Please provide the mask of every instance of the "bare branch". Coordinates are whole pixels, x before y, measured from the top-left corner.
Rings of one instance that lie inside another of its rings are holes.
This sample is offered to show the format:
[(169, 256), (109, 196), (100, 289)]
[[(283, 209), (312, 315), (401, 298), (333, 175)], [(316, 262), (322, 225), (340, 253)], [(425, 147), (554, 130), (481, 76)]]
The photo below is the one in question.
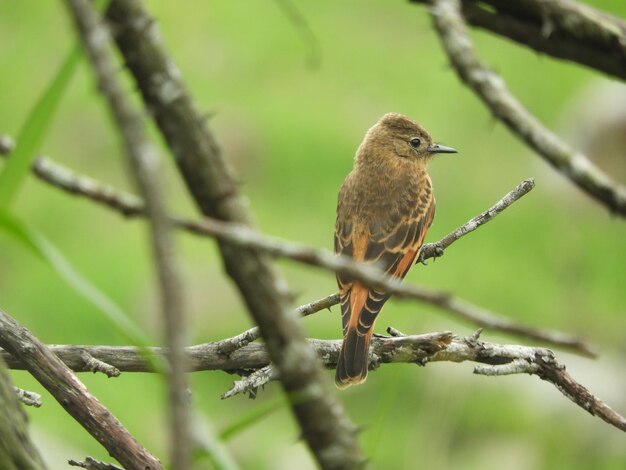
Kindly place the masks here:
[(90, 457), (86, 457), (84, 461), (69, 460), (68, 463), (70, 466), (74, 466), (82, 468), (89, 470), (122, 470), (121, 468), (115, 465), (105, 463), (94, 459)]
[(190, 439), (191, 434), (183, 349), (186, 344), (186, 319), (184, 313), (181, 284), (178, 273), (170, 222), (166, 213), (159, 175), (160, 161), (159, 155), (148, 138), (142, 115), (133, 108), (118, 80), (117, 69), (110, 48), (111, 40), (90, 0), (67, 0), (68, 9), (73, 18), (92, 66), (99, 89), (107, 101), (111, 113), (123, 140), (135, 181), (145, 201), (146, 214), (149, 220), (152, 248), (159, 280), (165, 336), (168, 348), (168, 379), (170, 434), (170, 463), (176, 470), (185, 470), (191, 467)]
[[(546, 348), (515, 345), (502, 345), (479, 340), (480, 331), (468, 337), (459, 337), (450, 332), (437, 332), (408, 336), (389, 328), (390, 337), (374, 336), (370, 353), (370, 367), (377, 368), (383, 364), (398, 363), (412, 363), (423, 365), (433, 362), (476, 362), (480, 364), (474, 371), (478, 375), (496, 376), (515, 373), (526, 373), (537, 376), (553, 384), (569, 399), (593, 415), (626, 432), (626, 420), (572, 378), (555, 358), (554, 353)], [(252, 343), (233, 352), (228, 356), (221, 354), (217, 343), (205, 343), (186, 348), (188, 371), (218, 370), (233, 371), (252, 371), (251, 375), (235, 383), (232, 389), (224, 395), (231, 396), (237, 393), (252, 391), (277, 377), (270, 364), (270, 358), (263, 344)], [(131, 347), (96, 346), (73, 346), (53, 345), (49, 348), (63, 361), (78, 372), (85, 371), (83, 362), (78, 358), (86, 351), (93, 356), (113, 365), (124, 371), (135, 372), (153, 372), (137, 348)], [(309, 343), (326, 368), (335, 368), (342, 340), (330, 340), (308, 339)], [(12, 369), (23, 368), (21, 361), (0, 350), (0, 355)], [(150, 352), (157, 356), (167, 353), (163, 348), (151, 348)]]
[(232, 387), (220, 397), (226, 399), (241, 393), (248, 394), (250, 398), (255, 398), (257, 393), (258, 389), (262, 387), (269, 382), (277, 379), (277, 375), (275, 369), (270, 365), (259, 369), (237, 381), (234, 382)]
[[(116, 418), (96, 399), (61, 360), (27, 330), (20, 325), (10, 316), (0, 309), (0, 344), (15, 360), (19, 360), (26, 369), (46, 388), (65, 410), (95, 438), (117, 460), (127, 469), (162, 469), (160, 462), (138, 443)], [(81, 351), (78, 357), (82, 367), (86, 367)], [(92, 354), (95, 358), (103, 359)]]
[[(246, 201), (240, 194), (227, 161), (221, 155), (215, 139), (206, 126), (183, 83), (173, 60), (165, 52), (153, 19), (149, 16), (140, 0), (112, 0), (109, 4), (107, 16), (116, 34), (115, 39), (130, 71), (133, 75), (144, 100), (174, 156), (187, 187), (204, 215), (229, 222), (250, 225), (253, 218)], [(355, 427), (349, 420), (336, 396), (329, 378), (325, 376), (305, 339), (301, 324), (291, 311), (286, 282), (280, 278), (267, 257), (257, 250), (248, 247), (244, 249), (222, 241), (219, 246), (226, 270), (239, 289), (251, 315), (259, 327), (301, 430), (319, 465), (324, 468), (345, 468), (359, 466), (365, 461), (355, 434)]]
[(31, 406), (37, 408), (42, 407), (42, 398), (40, 394), (26, 390), (14, 386), (14, 390), (20, 402), (27, 406)]
[(433, 21), (445, 50), (458, 75), (484, 102), (494, 114), (500, 120), (516, 135), (554, 167), (589, 195), (605, 206), (611, 211), (623, 217), (626, 216), (626, 187), (613, 181), (583, 154), (572, 149), (538, 121), (508, 90), (502, 78), (483, 64), (475, 54), (471, 40), (467, 34), (465, 24), (461, 14), (459, 0), (432, 0), (433, 6), (431, 10)]
[(87, 368), (94, 373), (100, 372), (105, 374), (108, 378), (114, 377), (118, 377), (121, 373), (118, 369), (106, 363), (95, 358), (85, 351), (84, 351), (82, 357), (84, 361)]
[(446, 248), (463, 236), (475, 230), (482, 225), (494, 218), (505, 209), (533, 189), (535, 185), (534, 179), (530, 178), (523, 181), (494, 205), (482, 213), (474, 217), (460, 227), (454, 230), (437, 242), (425, 244), (422, 248), (419, 261), (423, 262), (424, 260), (441, 256)]
[[(431, 303), (478, 326), (513, 335), (537, 340), (547, 344), (571, 350), (589, 357), (597, 357), (597, 352), (580, 337), (561, 332), (530, 327), (523, 325), (445, 293), (421, 288), (422, 295), (413, 296), (414, 291), (406, 297)], [(327, 252), (293, 244), (283, 240), (278, 241), (241, 226), (226, 224), (206, 218), (201, 221), (196, 221), (176, 216), (170, 216), (177, 226), (195, 234), (220, 238), (245, 246), (249, 243), (257, 249), (266, 251), (274, 256), (285, 256), (295, 261), (316, 265), (314, 259), (327, 269), (336, 271), (335, 265), (325, 265), (327, 260), (339, 260)], [(136, 197), (97, 182), (81, 175), (74, 174), (55, 163), (43, 157), (37, 160), (36, 165), (47, 169), (44, 180), (65, 190), (71, 180), (72, 193), (87, 197), (119, 211), (125, 215), (143, 215), (143, 203)], [(534, 179), (527, 179), (522, 182), (488, 210), (474, 217), (438, 241), (424, 245), (419, 261), (424, 261), (442, 255), (443, 251), (460, 238), (492, 219), (503, 210), (531, 190), (534, 186)], [(255, 327), (231, 338), (223, 340), (223, 347), (224, 354), (259, 338), (259, 332)], [(329, 308), (339, 302), (338, 294), (333, 294), (320, 301), (325, 302), (321, 308)], [(72, 176), (60, 179), (63, 184), (59, 185), (58, 173)], [(280, 250), (283, 246), (291, 249)]]
[[(566, 0), (554, 0), (548, 1), (530, 0), (462, 0), (463, 13), (469, 23), (529, 47), (541, 53), (587, 66), (626, 81), (626, 22), (582, 3)], [(411, 2), (428, 4), (431, 0), (411, 0)]]
[[(260, 333), (258, 327), (253, 327), (233, 337), (222, 340), (217, 343), (217, 347), (221, 354), (229, 355), (234, 351), (254, 341), (260, 337)], [(324, 309), (329, 309), (333, 306), (339, 303), (340, 297), (338, 293), (335, 293), (318, 300), (303, 305), (296, 308), (296, 313), (302, 316), (307, 316)]]

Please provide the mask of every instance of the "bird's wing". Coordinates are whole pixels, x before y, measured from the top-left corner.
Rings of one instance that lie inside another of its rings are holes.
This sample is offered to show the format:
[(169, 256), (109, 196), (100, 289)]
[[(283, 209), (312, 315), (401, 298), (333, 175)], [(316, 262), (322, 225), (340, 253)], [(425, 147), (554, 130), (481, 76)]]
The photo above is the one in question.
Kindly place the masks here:
[[(339, 214), (335, 230), (335, 253), (351, 257), (357, 261), (374, 263), (392, 277), (403, 278), (413, 263), (423, 243), (425, 235), (433, 220), (435, 208), (433, 197), (418, 199), (419, 203), (404, 214), (394, 210), (385, 216), (385, 220), (371, 221), (357, 221), (343, 217)], [(338, 274), (337, 279), (342, 298), (342, 316), (344, 333), (350, 323), (354, 323), (358, 333), (364, 335), (370, 330), (378, 313), (389, 296), (387, 293), (368, 288), (352, 281), (348, 276)], [(351, 312), (357, 312), (352, 319)]]

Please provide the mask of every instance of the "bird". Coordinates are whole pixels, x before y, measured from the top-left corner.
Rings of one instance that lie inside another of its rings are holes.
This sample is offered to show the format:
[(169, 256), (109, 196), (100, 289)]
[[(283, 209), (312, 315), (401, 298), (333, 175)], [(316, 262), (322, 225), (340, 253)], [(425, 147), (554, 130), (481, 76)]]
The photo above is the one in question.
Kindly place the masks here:
[[(436, 154), (457, 153), (457, 149), (434, 143), (426, 130), (409, 117), (396, 113), (387, 113), (368, 130), (355, 155), (353, 168), (342, 183), (338, 196), (334, 241), (335, 254), (349, 257), (356, 261), (375, 265), (393, 278), (403, 279), (418, 257), (426, 234), (432, 223), (435, 212), (435, 202), (432, 183), (427, 171), (428, 164)], [(336, 369), (335, 384), (340, 390), (366, 381), (369, 365), (369, 348), (376, 318), (391, 295), (383, 290), (370, 288), (343, 274), (336, 274), (339, 289), (343, 331), (343, 340)]]

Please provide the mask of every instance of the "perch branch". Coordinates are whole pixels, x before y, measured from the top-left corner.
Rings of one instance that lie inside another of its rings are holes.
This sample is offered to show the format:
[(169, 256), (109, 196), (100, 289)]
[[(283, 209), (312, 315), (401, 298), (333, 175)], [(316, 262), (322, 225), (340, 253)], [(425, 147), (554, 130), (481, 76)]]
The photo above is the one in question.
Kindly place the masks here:
[(459, 0), (432, 0), (433, 6), (431, 11), (434, 24), (447, 55), (458, 75), (484, 102), (497, 118), (503, 122), (509, 129), (555, 168), (593, 198), (607, 207), (610, 211), (626, 217), (626, 187), (613, 181), (583, 154), (572, 149), (552, 132), (546, 128), (510, 93), (501, 77), (483, 64), (475, 54), (471, 40), (468, 36), (463, 18), (461, 14)]
[(73, 18), (83, 46), (90, 61), (98, 87), (107, 102), (110, 112), (121, 136), (136, 184), (145, 201), (145, 210), (149, 223), (153, 257), (155, 261), (161, 296), (161, 309), (164, 320), (164, 334), (169, 351), (167, 372), (169, 416), (170, 463), (176, 470), (185, 470), (191, 467), (190, 458), (190, 415), (183, 349), (186, 344), (186, 319), (184, 313), (182, 291), (171, 229), (171, 224), (165, 209), (165, 198), (160, 180), (160, 157), (147, 135), (142, 115), (132, 106), (118, 79), (118, 67), (113, 58), (110, 48), (112, 41), (102, 20), (89, 0), (66, 0), (69, 12)]
[[(560, 332), (530, 327), (520, 324), (445, 293), (432, 291), (427, 291), (431, 294), (416, 299), (431, 303), (475, 325), (517, 336), (530, 338), (555, 346), (568, 349), (589, 357), (597, 357), (597, 352), (579, 337)], [(45, 169), (45, 173), (40, 173), (45, 181), (68, 192), (86, 197), (128, 216), (144, 215), (143, 203), (136, 197), (81, 175), (78, 175), (46, 158), (41, 157), (35, 161), (35, 168)], [(172, 216), (175, 225), (195, 234), (225, 239), (233, 243), (246, 243), (247, 238), (253, 237), (255, 248), (266, 251), (274, 256), (284, 256), (296, 261), (304, 262), (305, 258), (330, 259), (335, 257), (324, 252), (315, 256), (291, 256), (304, 250), (308, 254), (317, 250), (294, 245), (288, 250), (279, 250), (280, 246), (285, 246), (289, 243), (285, 241), (277, 241), (241, 226), (224, 224), (208, 218), (198, 221)], [(435, 243), (428, 243), (423, 246), (420, 262), (441, 255), (444, 250), (460, 238), (492, 219), (503, 210), (531, 190), (534, 186), (534, 179), (527, 179), (521, 183), (485, 212), (476, 216)], [(240, 343), (245, 344), (258, 338), (259, 332), (255, 327), (232, 338), (223, 341), (225, 354), (235, 345)], [(339, 302), (339, 297), (335, 294), (326, 298), (331, 303), (321, 308), (329, 308)], [(335, 270), (331, 265), (326, 269)]]
[[(28, 370), (51, 394), (68, 413), (82, 426), (117, 460), (127, 469), (145, 470), (162, 469), (160, 462), (138, 443), (116, 418), (93, 396), (68, 367), (49, 349), (5, 312), (0, 309), (0, 347), (14, 360), (19, 360), (23, 368)], [(85, 367), (82, 352), (77, 352), (81, 367)], [(103, 360), (96, 355), (91, 356)]]
[(428, 243), (423, 246), (420, 255), (420, 261), (441, 256), (446, 248), (463, 236), (475, 230), (485, 223), (490, 221), (508, 207), (534, 188), (535, 184), (534, 179), (530, 178), (523, 181), (496, 203), (488, 209), (470, 220), (445, 236), (440, 240), (434, 243)]
[[(477, 334), (467, 337), (459, 337), (450, 332), (437, 332), (408, 336), (390, 328), (391, 337), (373, 337), (372, 342), (370, 362), (375, 367), (390, 363), (415, 363), (421, 366), (431, 362), (479, 362), (474, 372), (479, 375), (501, 375), (505, 373), (529, 373), (553, 384), (569, 399), (593, 415), (626, 432), (626, 420), (574, 380), (556, 360), (553, 352), (546, 348), (515, 345), (501, 345), (480, 340)], [(251, 343), (226, 356), (221, 353), (217, 342), (197, 345), (186, 348), (188, 371), (214, 370), (237, 371), (247, 370), (254, 371), (262, 370), (270, 365), (270, 358), (263, 344)], [(152, 372), (151, 368), (136, 347), (51, 345), (50, 350), (69, 366), (79, 372), (87, 371), (80, 355), (85, 352), (124, 371), (133, 372)], [(329, 340), (309, 339), (309, 343), (326, 368), (335, 368), (342, 340)], [(266, 378), (274, 378), (273, 372), (265, 371), (250, 379), (255, 382), (238, 381), (237, 389), (248, 391), (263, 385)], [(19, 369), (25, 367), (20, 359), (0, 350), (0, 355), (11, 369)], [(162, 356), (166, 353), (165, 348), (150, 348), (151, 353)]]
[[(514, 41), (542, 53), (589, 67), (626, 81), (626, 22), (582, 3), (566, 0), (554, 0), (548, 1), (528, 0), (463, 0), (462, 7), (463, 13), (468, 23)], [(411, 2), (428, 4), (431, 0), (411, 0)]]
[[(286, 283), (278, 274), (270, 261), (262, 252), (248, 247), (244, 248), (220, 240), (219, 247), (226, 271), (238, 288), (248, 308), (249, 313), (259, 327), (303, 436), (319, 465), (324, 468), (349, 468), (362, 465), (365, 460), (356, 436), (355, 426), (351, 423), (337, 398), (330, 380), (324, 373), (307, 343), (302, 326), (292, 311)], [(203, 121), (171, 57), (166, 54), (154, 20), (148, 14), (140, 0), (110, 0), (107, 17), (115, 32), (116, 42), (130, 72), (134, 77), (143, 99), (172, 153), (187, 187), (204, 216), (251, 226), (252, 216), (246, 200), (240, 193), (226, 159), (222, 156), (215, 139)]]

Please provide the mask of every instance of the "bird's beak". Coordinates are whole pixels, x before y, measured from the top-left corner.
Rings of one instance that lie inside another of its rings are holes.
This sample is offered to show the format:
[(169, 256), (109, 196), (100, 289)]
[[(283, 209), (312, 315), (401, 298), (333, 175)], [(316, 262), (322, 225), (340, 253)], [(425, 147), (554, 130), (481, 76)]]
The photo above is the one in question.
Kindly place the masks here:
[(451, 147), (446, 146), (438, 144), (434, 144), (429, 147), (428, 148), (428, 152), (432, 154), (441, 153), (457, 153), (457, 150)]

